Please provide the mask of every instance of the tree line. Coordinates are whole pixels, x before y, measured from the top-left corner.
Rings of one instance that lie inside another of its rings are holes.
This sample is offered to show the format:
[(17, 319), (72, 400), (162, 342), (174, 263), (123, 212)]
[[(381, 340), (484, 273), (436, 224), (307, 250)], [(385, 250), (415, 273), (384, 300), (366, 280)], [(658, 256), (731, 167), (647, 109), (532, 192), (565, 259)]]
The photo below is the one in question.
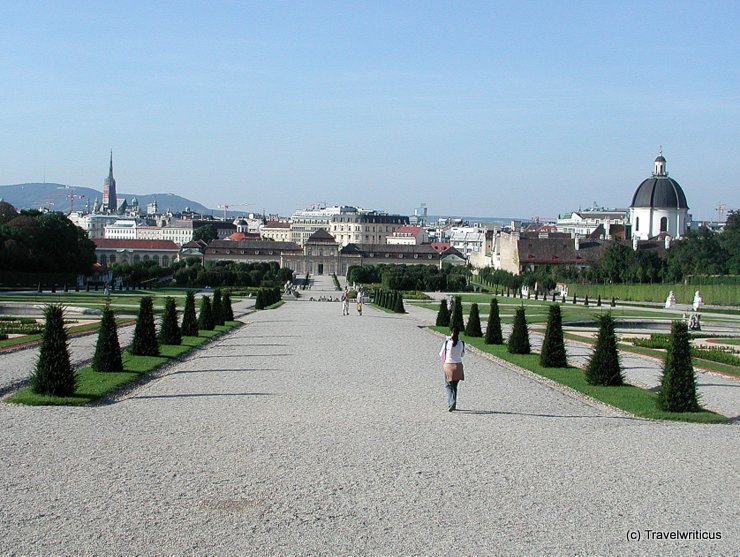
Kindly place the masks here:
[(7, 202), (0, 201), (0, 267), (3, 271), (20, 272), (89, 274), (96, 260), (94, 243), (87, 237), (87, 232), (76, 226), (61, 213), (45, 213), (35, 210), (23, 210), (19, 212)]
[(349, 267), (347, 274), (347, 283), (378, 284), (387, 290), (404, 291), (463, 291), (467, 289), (470, 272), (469, 268), (444, 264), (441, 268), (431, 265), (399, 265), (382, 264), (378, 265), (354, 265)]

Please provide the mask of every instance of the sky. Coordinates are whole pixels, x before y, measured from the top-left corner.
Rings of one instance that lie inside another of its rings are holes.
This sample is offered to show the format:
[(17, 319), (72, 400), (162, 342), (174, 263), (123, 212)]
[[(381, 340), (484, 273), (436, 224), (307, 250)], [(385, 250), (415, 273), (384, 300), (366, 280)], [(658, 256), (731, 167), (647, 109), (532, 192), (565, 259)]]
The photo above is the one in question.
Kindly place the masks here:
[(210, 206), (245, 204), (245, 209), (286, 215), (314, 203), (344, 204), (408, 215), (423, 202), (434, 215), (545, 218), (595, 205), (627, 208), (638, 185), (650, 175), (661, 144), (669, 173), (683, 186), (694, 219), (714, 219), (720, 201), (729, 209), (740, 208), (740, 2), (461, 1), (325, 2), (312, 1), (40, 2), (10, 0), (0, 4), (0, 185), (43, 181), (102, 188), (111, 148), (119, 193), (175, 193)]

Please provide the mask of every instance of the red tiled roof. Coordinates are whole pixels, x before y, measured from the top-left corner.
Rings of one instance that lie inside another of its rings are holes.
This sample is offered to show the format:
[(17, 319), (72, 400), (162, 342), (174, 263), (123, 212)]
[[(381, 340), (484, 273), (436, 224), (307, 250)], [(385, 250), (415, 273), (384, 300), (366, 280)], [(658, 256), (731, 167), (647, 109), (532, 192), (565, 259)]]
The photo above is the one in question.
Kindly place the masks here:
[(409, 234), (416, 235), (421, 231), (421, 227), (417, 226), (406, 225), (398, 227), (395, 231), (395, 233)]
[(260, 240), (260, 235), (256, 233), (250, 233), (236, 232), (226, 237), (226, 239), (234, 241), (240, 241), (250, 239)]
[(148, 250), (166, 250), (179, 251), (179, 246), (170, 240), (151, 240), (117, 239), (92, 239), (98, 249), (125, 249)]
[(450, 247), (450, 243), (446, 242), (432, 242), (431, 245), (435, 250), (441, 253)]

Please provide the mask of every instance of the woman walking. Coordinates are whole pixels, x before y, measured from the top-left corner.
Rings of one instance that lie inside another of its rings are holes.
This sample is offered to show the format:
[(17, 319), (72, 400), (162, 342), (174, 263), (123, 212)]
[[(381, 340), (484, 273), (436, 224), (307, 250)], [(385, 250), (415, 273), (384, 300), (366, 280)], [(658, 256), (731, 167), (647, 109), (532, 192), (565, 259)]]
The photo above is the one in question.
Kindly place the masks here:
[(464, 373), (462, 361), (465, 351), (465, 342), (459, 339), (459, 329), (456, 327), (452, 327), (450, 336), (445, 341), (440, 351), (440, 355), (444, 363), (444, 369), (446, 388), (448, 400), (448, 411), (453, 412), (456, 408), (457, 392), (458, 382), (464, 379)]

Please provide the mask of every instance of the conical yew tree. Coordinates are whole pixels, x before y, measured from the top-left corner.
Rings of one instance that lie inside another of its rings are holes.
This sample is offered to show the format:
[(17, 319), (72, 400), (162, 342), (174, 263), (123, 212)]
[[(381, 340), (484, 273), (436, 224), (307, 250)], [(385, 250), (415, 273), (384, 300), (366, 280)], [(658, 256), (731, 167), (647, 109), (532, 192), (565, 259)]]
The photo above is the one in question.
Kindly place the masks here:
[(444, 299), (440, 301), (439, 309), (436, 320), (436, 326), (449, 326), (450, 316), (447, 304), (447, 301)]
[(225, 321), (223, 313), (222, 297), (221, 290), (217, 288), (214, 291), (213, 297), (212, 308), (213, 317), (215, 325), (224, 325)]
[(159, 355), (159, 347), (156, 334), (153, 310), (153, 300), (150, 296), (141, 297), (139, 313), (135, 327), (133, 340), (130, 349), (131, 354), (145, 356), (155, 356)]
[(405, 308), (403, 302), (403, 296), (401, 292), (396, 292), (393, 308), (394, 313), (405, 313)]
[(193, 290), (188, 290), (186, 294), (186, 298), (181, 329), (181, 334), (184, 336), (198, 336), (198, 326), (195, 308), (195, 299)]
[(52, 304), (44, 309), (45, 323), (39, 350), (39, 356), (34, 370), (31, 376), (30, 383), (32, 391), (39, 394), (46, 394), (58, 396), (69, 396), (74, 393), (76, 385), (76, 376), (70, 362), (67, 340), (67, 333), (64, 326), (64, 311), (62, 305)]
[(490, 303), (490, 307), (488, 320), (485, 339), (485, 344), (503, 344), (503, 340), (498, 302), (496, 298), (492, 298)]
[(682, 321), (674, 321), (672, 325), (672, 333), (661, 380), (661, 388), (658, 394), (657, 402), (660, 409), (672, 412), (695, 412), (700, 410), (696, 389), (696, 380), (691, 357), (690, 336), (687, 324)]
[(174, 345), (179, 345), (183, 342), (180, 328), (178, 324), (178, 320), (175, 300), (171, 297), (166, 297), (164, 312), (160, 327), (159, 338), (159, 342), (163, 344)]
[(223, 311), (224, 321), (234, 321), (234, 316), (231, 298), (229, 290), (226, 290), (224, 293), (222, 304), (223, 302)]
[(593, 385), (618, 386), (624, 384), (615, 333), (613, 317), (608, 312), (597, 317), (599, 329), (595, 347), (585, 370), (585, 376), (588, 383)]
[(94, 371), (101, 372), (123, 372), (123, 367), (121, 350), (117, 332), (117, 326), (114, 313), (108, 304), (104, 308), (100, 325), (96, 347), (91, 366)]
[(562, 320), (560, 306), (556, 304), (549, 307), (548, 320), (540, 357), (540, 365), (544, 367), (549, 367), (560, 368), (567, 367), (567, 361), (562, 328)]
[[(201, 305), (198, 320), (198, 330), (207, 330), (211, 331), (215, 329), (215, 323), (213, 318), (212, 309), (209, 296), (203, 296), (201, 300)], [(259, 295), (262, 291), (261, 289), (258, 294), (258, 301), (259, 299)]]
[(452, 316), (451, 317), (450, 324), (450, 328), (457, 327), (458, 331), (465, 331), (465, 324), (463, 314), (462, 300), (460, 296), (455, 296), (453, 300)]
[(513, 324), (512, 332), (509, 337), (507, 349), (509, 353), (516, 354), (529, 354), (531, 350), (524, 307), (516, 308)]
[(465, 330), (465, 334), (470, 337), (482, 337), (481, 325), (480, 321), (479, 308), (477, 303), (472, 303), (471, 309), (467, 325)]

